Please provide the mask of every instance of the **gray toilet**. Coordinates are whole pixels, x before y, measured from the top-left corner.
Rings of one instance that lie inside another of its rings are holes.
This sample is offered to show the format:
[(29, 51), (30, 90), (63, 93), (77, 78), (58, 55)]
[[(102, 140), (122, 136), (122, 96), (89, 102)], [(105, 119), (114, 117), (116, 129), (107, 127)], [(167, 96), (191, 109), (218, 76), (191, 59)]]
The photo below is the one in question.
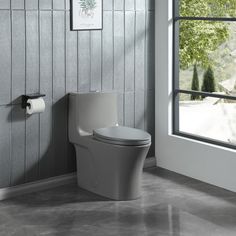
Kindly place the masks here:
[(69, 141), (74, 144), (76, 152), (77, 166), (77, 180), (80, 187), (105, 197), (116, 200), (130, 200), (139, 198), (141, 195), (141, 178), (144, 161), (151, 144), (151, 136), (146, 132), (138, 129), (130, 128), (118, 125), (117, 108), (117, 97), (115, 93), (71, 93), (69, 96)]

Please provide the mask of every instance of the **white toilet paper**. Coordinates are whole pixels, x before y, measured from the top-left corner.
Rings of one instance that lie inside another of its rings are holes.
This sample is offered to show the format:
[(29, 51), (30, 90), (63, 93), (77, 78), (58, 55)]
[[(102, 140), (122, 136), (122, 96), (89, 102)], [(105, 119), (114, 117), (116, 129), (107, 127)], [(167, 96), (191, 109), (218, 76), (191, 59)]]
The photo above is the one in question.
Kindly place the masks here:
[(27, 106), (26, 111), (27, 114), (31, 115), (35, 113), (40, 113), (44, 112), (45, 108), (45, 103), (43, 99), (44, 98), (39, 97), (41, 98), (33, 99), (29, 99), (28, 98), (27, 103), (31, 105)]

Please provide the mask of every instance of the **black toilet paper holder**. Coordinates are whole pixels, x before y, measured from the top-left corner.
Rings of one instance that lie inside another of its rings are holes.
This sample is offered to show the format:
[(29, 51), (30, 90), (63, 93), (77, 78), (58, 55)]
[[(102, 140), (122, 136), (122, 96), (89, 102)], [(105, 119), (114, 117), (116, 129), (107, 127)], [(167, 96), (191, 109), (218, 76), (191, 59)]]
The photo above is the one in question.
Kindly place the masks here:
[(22, 95), (22, 108), (24, 109), (31, 104), (27, 103), (28, 99), (36, 99), (41, 97), (45, 97), (47, 95), (43, 94), (35, 93), (37, 94)]

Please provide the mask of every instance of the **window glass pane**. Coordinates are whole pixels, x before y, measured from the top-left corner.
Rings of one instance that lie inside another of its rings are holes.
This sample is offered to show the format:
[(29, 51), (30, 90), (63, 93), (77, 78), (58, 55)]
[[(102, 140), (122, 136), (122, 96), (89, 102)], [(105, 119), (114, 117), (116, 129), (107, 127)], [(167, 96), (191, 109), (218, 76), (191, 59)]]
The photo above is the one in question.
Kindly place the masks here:
[(234, 0), (179, 0), (179, 8), (180, 16), (203, 17), (236, 17), (236, 1)]
[(188, 95), (188, 100), (182, 101), (179, 102), (179, 131), (182, 132), (193, 135), (195, 135), (231, 144), (236, 145), (236, 100), (232, 100), (213, 98), (208, 97), (204, 100), (192, 101), (190, 100), (191, 95)]
[[(200, 21), (181, 20), (179, 23), (179, 58), (176, 60), (179, 61), (179, 89), (202, 91), (205, 92), (212, 92), (231, 95), (236, 95), (236, 22)], [(190, 97), (184, 94), (179, 97), (182, 101), (186, 100)], [(196, 97), (196, 99), (200, 99), (200, 97)]]

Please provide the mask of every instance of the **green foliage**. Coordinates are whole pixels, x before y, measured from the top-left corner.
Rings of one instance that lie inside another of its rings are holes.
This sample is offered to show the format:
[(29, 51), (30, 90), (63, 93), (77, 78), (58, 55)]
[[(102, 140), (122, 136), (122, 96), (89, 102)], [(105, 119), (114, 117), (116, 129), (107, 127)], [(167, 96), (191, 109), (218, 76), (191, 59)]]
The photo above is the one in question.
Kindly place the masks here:
[[(199, 81), (197, 67), (195, 63), (194, 68), (192, 82), (191, 89), (195, 91), (199, 91)], [(192, 94), (191, 96), (191, 100), (196, 100), (200, 98), (200, 97), (201, 96)]]
[(219, 46), (227, 40), (229, 36), (228, 25), (222, 22), (198, 21), (185, 21), (180, 23), (180, 46), (179, 44), (180, 52), (180, 65), (181, 69), (185, 69), (194, 64), (198, 64), (205, 68), (212, 66), (214, 62), (210, 56)]
[[(186, 69), (194, 64), (198, 64), (203, 67), (206, 68), (214, 65), (214, 62), (210, 55), (223, 43), (229, 38), (229, 24), (224, 22), (210, 21), (199, 21), (181, 20), (180, 23), (180, 46), (179, 44), (180, 52), (180, 65), (181, 69)], [(236, 16), (236, 0), (181, 0), (180, 7), (180, 16), (187, 16), (202, 17), (206, 16), (223, 17)]]
[(204, 17), (236, 17), (236, 1), (234, 0), (180, 0), (180, 16), (185, 16)]
[(205, 71), (203, 80), (202, 89), (203, 92), (214, 92), (216, 91), (215, 80), (213, 71), (211, 67), (207, 67), (209, 68)]
[(86, 11), (95, 9), (96, 7), (96, 0), (80, 0), (80, 5), (82, 9)]
[(211, 16), (220, 17), (236, 17), (236, 1), (234, 0), (207, 0), (208, 3), (211, 10), (210, 14)]

